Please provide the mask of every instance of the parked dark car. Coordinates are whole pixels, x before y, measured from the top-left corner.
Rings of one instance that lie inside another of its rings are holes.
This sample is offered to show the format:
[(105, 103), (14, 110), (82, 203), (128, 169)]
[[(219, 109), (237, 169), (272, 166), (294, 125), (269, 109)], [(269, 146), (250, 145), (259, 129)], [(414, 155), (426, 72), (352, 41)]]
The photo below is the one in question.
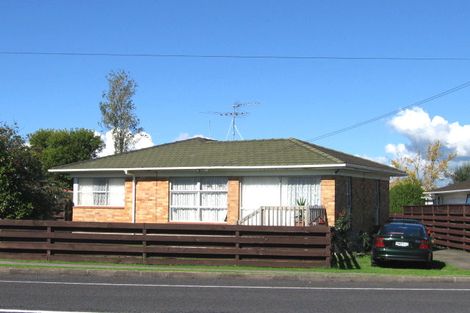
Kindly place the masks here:
[(428, 234), (424, 225), (417, 221), (413, 220), (408, 221), (402, 220), (394, 220), (382, 226), (374, 239), (372, 250), (372, 255), (371, 259), (372, 265), (379, 265), (385, 262), (390, 261), (421, 262), (427, 267), (431, 267), (433, 258), (432, 246), (431, 239)]

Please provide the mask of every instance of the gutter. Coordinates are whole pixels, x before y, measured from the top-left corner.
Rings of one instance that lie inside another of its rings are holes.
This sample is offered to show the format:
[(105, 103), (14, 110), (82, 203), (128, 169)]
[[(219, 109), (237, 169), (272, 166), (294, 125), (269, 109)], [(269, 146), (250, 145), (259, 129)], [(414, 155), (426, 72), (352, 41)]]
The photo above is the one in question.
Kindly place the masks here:
[(237, 170), (252, 169), (291, 169), (314, 168), (345, 168), (347, 164), (344, 163), (340, 164), (303, 165), (280, 165), (258, 166), (207, 166), (185, 167), (157, 167), (135, 168), (105, 168), (83, 169), (50, 169), (47, 171), (52, 172), (59, 173), (63, 172), (67, 173), (80, 172), (91, 172), (114, 171), (123, 171), (126, 173), (129, 171), (150, 171), (191, 170), (220, 170), (233, 169)]

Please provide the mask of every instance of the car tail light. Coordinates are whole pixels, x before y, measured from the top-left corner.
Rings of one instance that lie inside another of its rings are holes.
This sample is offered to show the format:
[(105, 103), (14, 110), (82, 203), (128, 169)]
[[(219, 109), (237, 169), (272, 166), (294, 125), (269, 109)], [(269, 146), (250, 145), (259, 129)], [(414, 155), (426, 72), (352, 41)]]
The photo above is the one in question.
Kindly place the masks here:
[(430, 249), (430, 245), (428, 241), (426, 240), (421, 240), (420, 244), (419, 249)]
[(384, 238), (382, 237), (376, 237), (374, 243), (374, 247), (379, 248), (383, 248), (385, 247)]

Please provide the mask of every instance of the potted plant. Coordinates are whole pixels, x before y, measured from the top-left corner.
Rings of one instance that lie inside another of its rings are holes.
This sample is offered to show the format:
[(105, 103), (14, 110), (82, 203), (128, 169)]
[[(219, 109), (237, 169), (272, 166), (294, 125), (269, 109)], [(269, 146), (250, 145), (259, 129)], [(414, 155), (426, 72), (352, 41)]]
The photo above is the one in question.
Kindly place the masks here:
[(296, 204), (298, 207), (295, 213), (295, 226), (306, 226), (304, 225), (304, 221), (305, 217), (304, 214), (306, 203), (307, 202), (305, 198), (300, 198), (296, 200)]

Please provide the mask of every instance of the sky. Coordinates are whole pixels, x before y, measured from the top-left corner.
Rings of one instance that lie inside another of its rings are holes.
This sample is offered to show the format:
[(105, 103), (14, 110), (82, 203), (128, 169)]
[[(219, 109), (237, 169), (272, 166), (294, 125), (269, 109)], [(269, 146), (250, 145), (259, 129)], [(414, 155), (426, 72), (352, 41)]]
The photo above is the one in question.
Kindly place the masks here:
[(36, 55), (3, 54), (6, 52), (61, 52), (84, 53), (220, 55), (249, 55), (418, 58), (423, 57), (470, 58), (470, 1), (379, 1), (215, 0), (129, 1), (109, 0), (58, 1), (46, 0), (0, 0), (0, 121), (17, 125), (23, 136), (42, 128), (88, 128), (101, 133), (104, 139), (108, 137), (100, 124), (99, 103), (107, 86), (106, 75), (111, 71), (126, 70), (138, 85), (134, 99), (137, 114), (145, 131), (137, 148), (198, 136), (225, 140), (231, 119), (207, 112), (229, 112), (233, 103), (257, 103), (241, 108), (249, 114), (236, 122), (244, 139), (279, 138), (293, 137), (309, 141), (327, 133), (391, 112), (396, 113), (357, 128), (318, 140), (313, 143), (387, 163), (398, 154), (405, 154), (435, 139), (441, 140), (447, 149), (458, 154), (458, 160), (470, 160), (470, 87), (422, 105), (405, 107), (470, 80), (470, 60), (381, 60), (205, 58)]

